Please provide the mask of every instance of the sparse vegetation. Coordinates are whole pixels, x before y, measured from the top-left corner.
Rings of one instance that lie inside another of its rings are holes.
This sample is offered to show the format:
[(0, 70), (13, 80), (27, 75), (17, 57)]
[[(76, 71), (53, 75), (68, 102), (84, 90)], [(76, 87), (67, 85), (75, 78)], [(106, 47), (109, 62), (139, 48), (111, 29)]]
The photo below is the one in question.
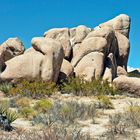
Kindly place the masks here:
[(132, 125), (136, 127), (140, 128), (140, 106), (136, 104), (134, 104), (131, 102), (129, 107), (127, 108), (125, 113), (127, 117), (127, 121), (128, 119), (130, 124), (131, 122), (131, 126)]
[(49, 100), (45, 99), (43, 99), (39, 100), (35, 105), (34, 107), (37, 111), (38, 109), (38, 113), (39, 112), (45, 113), (53, 107), (53, 103)]
[(23, 132), (20, 133), (16, 131), (14, 134), (10, 135), (6, 133), (2, 133), (0, 136), (0, 140), (2, 137), (2, 140), (12, 140), (10, 139), (19, 140), (40, 140), (38, 139), (43, 140), (94, 140), (94, 138), (90, 136), (89, 132), (88, 134), (84, 134), (81, 132), (81, 128), (76, 127), (78, 126), (73, 127), (69, 127), (64, 125), (52, 125), (51, 127), (42, 129), (40, 130), (30, 130)]
[[(88, 104), (84, 103), (79, 103), (76, 101), (64, 102), (60, 101), (56, 101), (53, 106), (45, 116), (40, 116), (39, 118), (37, 114), (37, 116), (35, 116), (34, 120), (39, 123), (43, 123), (41, 122), (36, 121), (39, 120), (41, 119), (38, 119), (42, 117), (45, 118), (47, 121), (48, 119), (47, 124), (49, 124), (49, 122), (56, 122), (70, 124), (76, 123), (77, 119), (83, 120), (88, 119), (92, 119), (94, 123), (94, 119), (96, 115), (96, 111), (97, 111), (95, 106), (96, 105), (92, 103)], [(44, 123), (44, 118), (43, 121)]]
[(19, 99), (16, 101), (16, 106), (24, 108), (22, 107), (29, 107), (30, 105), (30, 99), (26, 97), (23, 97)]
[(108, 85), (110, 84), (106, 81), (96, 80), (94, 80), (90, 82), (78, 77), (76, 78), (72, 77), (70, 78), (69, 78), (67, 82), (63, 83), (62, 88), (61, 86), (62, 93), (71, 93), (78, 96), (84, 96), (99, 95), (113, 95), (118, 94), (117, 88), (116, 90), (115, 87)]
[(122, 139), (126, 139), (130, 138), (133, 139), (137, 139), (137, 136), (135, 134), (135, 130), (138, 128), (140, 128), (140, 106), (136, 105), (135, 105), (131, 103), (131, 105), (121, 113), (117, 113), (109, 116), (109, 129), (106, 134), (106, 136), (109, 140), (110, 138), (112, 139), (110, 140), (115, 139), (122, 137)]
[(36, 113), (37, 114), (33, 108), (29, 107), (25, 107), (23, 108), (22, 108), (18, 110), (21, 115), (25, 118), (29, 119), (30, 121), (35, 115), (36, 117)]
[(114, 107), (109, 97), (104, 95), (99, 95), (98, 97), (99, 103), (99, 107), (105, 109), (113, 109)]
[(23, 80), (21, 83), (17, 84), (13, 87), (10, 89), (9, 94), (10, 95), (14, 96), (18, 95), (30, 97), (35, 98), (41, 98), (46, 96), (50, 96), (51, 95), (57, 91), (58, 91), (58, 89), (55, 83), (47, 83), (42, 81), (34, 82), (30, 82), (26, 80)]

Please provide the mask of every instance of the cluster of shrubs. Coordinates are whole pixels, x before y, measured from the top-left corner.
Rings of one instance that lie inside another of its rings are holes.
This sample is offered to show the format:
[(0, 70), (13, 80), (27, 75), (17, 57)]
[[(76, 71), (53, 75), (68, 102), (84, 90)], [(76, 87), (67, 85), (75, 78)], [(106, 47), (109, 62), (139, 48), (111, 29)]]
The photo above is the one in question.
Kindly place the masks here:
[(78, 96), (83, 96), (100, 95), (114, 95), (118, 93), (117, 89), (115, 87), (111, 86), (110, 85), (107, 81), (101, 81), (100, 79), (91, 81), (86, 81), (82, 78), (77, 77), (77, 78), (72, 77), (70, 78), (69, 78), (67, 82), (65, 82), (61, 85), (61, 89), (62, 93), (71, 93)]
[(59, 91), (62, 93), (72, 94), (77, 96), (81, 96), (102, 95), (114, 95), (118, 94), (117, 88), (116, 90), (115, 87), (111, 86), (110, 85), (107, 81), (96, 80), (90, 81), (92, 82), (86, 81), (82, 78), (76, 77), (78, 78), (72, 77), (65, 82), (63, 82), (60, 84), (59, 85), (52, 82), (48, 83), (41, 81), (30, 82), (26, 80), (24, 80), (21, 82), (20, 83), (11, 85), (10, 83), (4, 83), (0, 84), (0, 90), (7, 94), (9, 96), (15, 96), (19, 95), (28, 97), (37, 98), (35, 99), (39, 98), (51, 96), (53, 94)]
[(48, 97), (50, 96), (57, 91), (58, 91), (58, 86), (54, 83), (52, 82), (48, 83), (41, 81), (30, 82), (26, 80), (22, 80), (20, 83), (14, 84), (8, 83), (4, 83), (0, 84), (0, 91), (4, 92), (7, 96), (15, 96), (19, 95), (22, 96), (31, 97), (36, 99), (39, 98)]

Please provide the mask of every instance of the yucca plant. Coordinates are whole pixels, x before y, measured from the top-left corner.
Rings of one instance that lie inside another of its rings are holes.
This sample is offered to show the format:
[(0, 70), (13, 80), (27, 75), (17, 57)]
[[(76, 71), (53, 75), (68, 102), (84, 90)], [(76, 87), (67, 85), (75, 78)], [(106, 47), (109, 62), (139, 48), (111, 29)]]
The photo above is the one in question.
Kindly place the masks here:
[(15, 121), (18, 117), (17, 113), (15, 111), (11, 111), (11, 110), (7, 108), (7, 106), (1, 104), (0, 107), (0, 123), (1, 129), (6, 131), (10, 131), (14, 128), (11, 126), (11, 123)]
[(12, 84), (5, 82), (6, 83), (1, 83), (0, 86), (0, 91), (4, 92), (6, 95), (12, 87)]

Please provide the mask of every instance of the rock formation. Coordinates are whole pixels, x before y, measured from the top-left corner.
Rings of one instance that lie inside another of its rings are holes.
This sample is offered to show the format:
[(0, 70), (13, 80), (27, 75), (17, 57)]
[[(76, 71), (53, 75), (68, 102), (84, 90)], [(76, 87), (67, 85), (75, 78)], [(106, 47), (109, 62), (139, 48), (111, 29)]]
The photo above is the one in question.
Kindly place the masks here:
[[(69, 29), (70, 28), (58, 28), (52, 29), (44, 33), (44, 37), (32, 38), (32, 47), (24, 52), (22, 55), (24, 48), (18, 39), (14, 39), (14, 41), (11, 41), (11, 46), (8, 40), (1, 45), (1, 50), (7, 50), (2, 52), (6, 52), (5, 54), (1, 53), (0, 57), (2, 62), (0, 66), (5, 65), (5, 69), (2, 69), (2, 72), (0, 76), (1, 80), (27, 78), (25, 79), (33, 80), (40, 79), (44, 81), (52, 81), (57, 82), (58, 78), (61, 79), (66, 78), (72, 75), (84, 77), (88, 81), (95, 79), (102, 78), (111, 82), (118, 76), (127, 74), (127, 64), (129, 53), (130, 46), (129, 41), (130, 17), (126, 15), (122, 14), (115, 18), (106, 22), (101, 24), (94, 29), (81, 25), (77, 27)], [(10, 52), (11, 55), (6, 54)]]
[(60, 70), (64, 55), (63, 49), (60, 43), (52, 39), (46, 39), (42, 37), (38, 37), (40, 38), (33, 38), (32, 40), (32, 44), (33, 48), (27, 51), (22, 55), (15, 57), (12, 59), (11, 59), (5, 63), (6, 67), (5, 69), (1, 74), (1, 79), (4, 80), (23, 79), (33, 80), (37, 80), (42, 79), (42, 80), (47, 82), (52, 81), (57, 82)]

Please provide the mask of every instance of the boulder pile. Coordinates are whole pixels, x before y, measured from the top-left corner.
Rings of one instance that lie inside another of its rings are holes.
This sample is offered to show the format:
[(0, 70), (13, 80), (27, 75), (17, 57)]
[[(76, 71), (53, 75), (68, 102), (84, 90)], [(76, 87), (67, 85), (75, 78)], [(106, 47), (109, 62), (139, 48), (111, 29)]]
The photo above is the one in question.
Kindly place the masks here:
[[(1, 70), (0, 79), (3, 81), (7, 80), (11, 81), (20, 80), (18, 79), (38, 80), (40, 79), (47, 82), (51, 81), (56, 82), (61, 79), (64, 79), (72, 75), (83, 77), (85, 80), (92, 81), (90, 80), (101, 78), (110, 82), (114, 81), (115, 83), (119, 83), (121, 78), (116, 78), (123, 75), (127, 75), (127, 64), (129, 55), (130, 45), (129, 41), (130, 21), (130, 17), (124, 14), (121, 14), (113, 19), (101, 24), (94, 28), (89, 28), (85, 26), (81, 25), (77, 27), (73, 28), (56, 28), (49, 30), (45, 32), (43, 37), (36, 37), (31, 40), (32, 47), (25, 51), (23, 44), (18, 38), (11, 38), (4, 42), (0, 47), (0, 66)], [(125, 80), (128, 81), (132, 79), (130, 78)]]

